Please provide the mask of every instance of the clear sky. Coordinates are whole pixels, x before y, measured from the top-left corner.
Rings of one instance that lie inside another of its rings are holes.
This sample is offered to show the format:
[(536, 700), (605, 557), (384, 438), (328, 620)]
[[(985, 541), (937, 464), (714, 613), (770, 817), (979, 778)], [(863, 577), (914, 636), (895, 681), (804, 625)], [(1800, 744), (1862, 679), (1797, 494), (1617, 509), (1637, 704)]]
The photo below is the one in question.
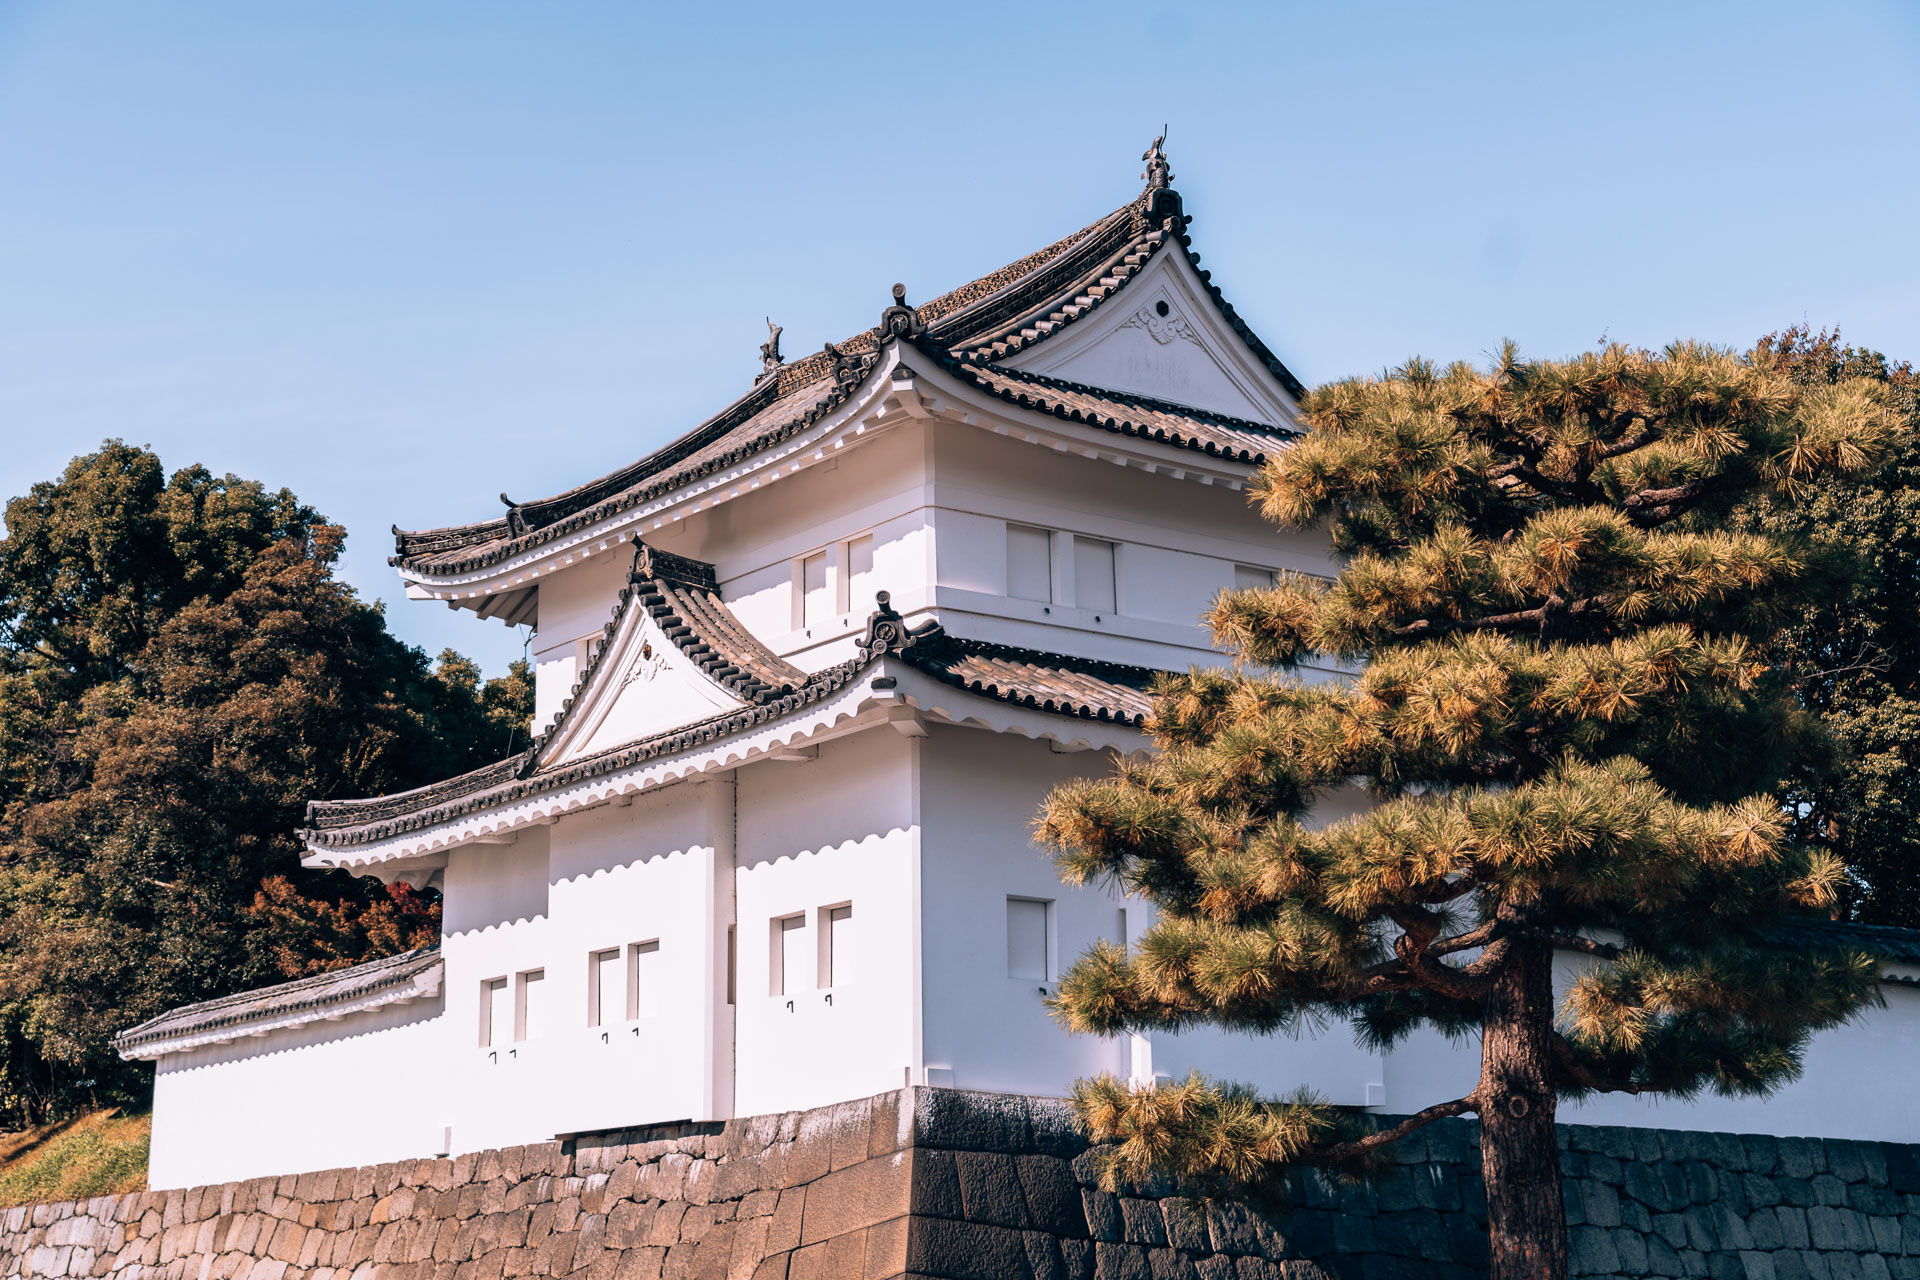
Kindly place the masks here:
[(921, 300), (1089, 223), (1136, 192), (1141, 150), (1162, 125), (1198, 247), (1236, 307), (1308, 384), (1422, 355), (1476, 358), (1509, 335), (1534, 354), (1563, 355), (1607, 337), (1655, 346), (1682, 335), (1735, 345), (1801, 320), (1900, 356), (1920, 359), (1920, 7), (1906, 2), (1506, 4), (651, 5), (635, 3), (28, 3), (0, 0), (0, 496), (18, 494), (110, 435), (153, 446), (170, 469), (194, 461), (291, 489), (350, 530), (344, 573), (409, 642), (461, 648), (497, 673), (521, 645), (503, 626), (404, 599), (388, 566), (389, 528), (468, 522), (595, 477), (666, 442), (746, 389), (771, 314), (792, 356), (872, 325), (896, 278)]

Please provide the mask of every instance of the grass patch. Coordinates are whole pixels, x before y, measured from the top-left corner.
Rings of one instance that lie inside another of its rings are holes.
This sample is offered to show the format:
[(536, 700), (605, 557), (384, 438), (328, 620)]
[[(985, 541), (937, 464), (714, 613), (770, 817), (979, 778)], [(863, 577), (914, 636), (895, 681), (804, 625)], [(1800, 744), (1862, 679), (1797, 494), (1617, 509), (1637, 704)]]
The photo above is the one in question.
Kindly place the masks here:
[(151, 1115), (123, 1116), (109, 1108), (27, 1131), (0, 1135), (0, 1206), (87, 1199), (95, 1196), (145, 1190), (151, 1131)]

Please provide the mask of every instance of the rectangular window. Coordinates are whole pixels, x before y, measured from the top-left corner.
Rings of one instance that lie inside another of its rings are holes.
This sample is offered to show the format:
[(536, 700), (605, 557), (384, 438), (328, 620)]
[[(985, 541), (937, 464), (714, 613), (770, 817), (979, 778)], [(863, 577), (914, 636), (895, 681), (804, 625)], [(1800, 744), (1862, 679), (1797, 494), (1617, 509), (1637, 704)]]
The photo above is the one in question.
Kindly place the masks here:
[(663, 982), (662, 964), (658, 939), (632, 944), (628, 949), (628, 984), (627, 1015), (630, 1020), (657, 1016), (659, 1010), (659, 997)]
[(507, 979), (503, 977), (486, 981), (481, 984), (479, 1043), (482, 1048), (505, 1043), (509, 1040), (513, 1025), (513, 1011), (510, 988)]
[(1272, 570), (1252, 566), (1236, 564), (1234, 568), (1233, 587), (1240, 590), (1271, 587), (1275, 581), (1275, 575)]
[(1049, 931), (1050, 901), (1010, 897), (1007, 901), (1007, 948), (1009, 977), (1044, 982), (1049, 980)]
[(1053, 597), (1050, 534), (1047, 530), (1008, 523), (1006, 530), (1007, 538), (1007, 593), (1009, 597), (1049, 603)]
[(770, 993), (777, 997), (804, 990), (803, 954), (805, 915), (795, 915), (772, 921)]
[(730, 925), (727, 930), (726, 953), (726, 1003), (731, 1006), (736, 1003), (737, 946), (736, 937), (736, 927)]
[(874, 537), (869, 534), (850, 540), (846, 545), (846, 567), (847, 599), (842, 605), (842, 612), (862, 616), (875, 609), (874, 595), (877, 589), (874, 576)]
[(621, 999), (622, 956), (619, 947), (593, 953), (590, 957), (588, 980), (588, 1026), (599, 1027), (619, 1020), (626, 1003)]
[(1110, 541), (1074, 536), (1074, 582), (1077, 607), (1109, 615), (1116, 610), (1117, 596), (1115, 582), (1115, 545)]
[(515, 1040), (527, 1041), (541, 1038), (544, 1032), (546, 992), (544, 982), (544, 969), (519, 973), (515, 1015)]
[(832, 907), (820, 909), (820, 949), (817, 964), (817, 986), (821, 989), (828, 989), (842, 984), (851, 970), (853, 927), (853, 913), (850, 904)]
[(828, 576), (828, 557), (824, 551), (803, 557), (801, 564), (802, 624), (808, 628), (828, 622), (832, 615), (832, 601), (829, 593)]

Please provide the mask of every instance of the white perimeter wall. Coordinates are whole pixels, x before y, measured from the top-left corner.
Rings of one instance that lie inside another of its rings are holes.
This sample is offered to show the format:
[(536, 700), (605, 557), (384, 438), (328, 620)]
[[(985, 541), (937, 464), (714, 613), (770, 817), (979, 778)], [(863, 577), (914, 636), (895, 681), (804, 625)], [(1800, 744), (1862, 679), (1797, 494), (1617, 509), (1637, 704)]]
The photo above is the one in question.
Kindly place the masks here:
[(259, 1038), (211, 1046), (164, 1060), (156, 1071), (149, 1181), (155, 1189), (200, 1185), (280, 1173), (376, 1163), (424, 1154), (433, 1149), (425, 1118), (415, 1116), (406, 1090), (394, 1093), (394, 1072), (443, 1061), (444, 1015), (440, 999), (428, 998)]
[[(1561, 1101), (1557, 1117), (1561, 1123), (1630, 1126), (1791, 1136), (1817, 1136), (1909, 1143), (1920, 1142), (1920, 1103), (1910, 1085), (1915, 1062), (1920, 1062), (1920, 989), (1883, 983), (1886, 1008), (1868, 1010), (1856, 1021), (1814, 1036), (1804, 1056), (1802, 1077), (1768, 1097), (1728, 1098), (1705, 1093), (1692, 1100), (1606, 1095), (1579, 1102)], [(1395, 1046), (1386, 1056), (1386, 1090), (1383, 1111), (1400, 1115), (1464, 1095), (1474, 1087), (1480, 1068), (1480, 1041), (1476, 1035), (1453, 1041), (1425, 1029)], [(1585, 961), (1563, 956), (1559, 976), (1562, 986)]]

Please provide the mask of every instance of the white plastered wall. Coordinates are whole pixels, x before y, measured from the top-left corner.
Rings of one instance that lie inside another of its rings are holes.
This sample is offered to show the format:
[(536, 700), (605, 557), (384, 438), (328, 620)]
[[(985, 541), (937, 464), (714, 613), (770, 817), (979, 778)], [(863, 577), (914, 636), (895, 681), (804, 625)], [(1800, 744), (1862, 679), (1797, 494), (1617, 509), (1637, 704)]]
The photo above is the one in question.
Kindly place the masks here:
[[(917, 886), (920, 832), (915, 780), (920, 771), (918, 742), (883, 726), (820, 744), (816, 759), (752, 765), (739, 771), (735, 1100), (740, 1115), (811, 1107), (900, 1087), (915, 1059)], [(823, 912), (844, 904), (852, 906), (852, 945), (832, 959), (832, 985), (822, 985)], [(775, 921), (800, 916), (801, 936), (793, 943), (802, 962), (784, 975), (784, 992), (774, 988)]]

